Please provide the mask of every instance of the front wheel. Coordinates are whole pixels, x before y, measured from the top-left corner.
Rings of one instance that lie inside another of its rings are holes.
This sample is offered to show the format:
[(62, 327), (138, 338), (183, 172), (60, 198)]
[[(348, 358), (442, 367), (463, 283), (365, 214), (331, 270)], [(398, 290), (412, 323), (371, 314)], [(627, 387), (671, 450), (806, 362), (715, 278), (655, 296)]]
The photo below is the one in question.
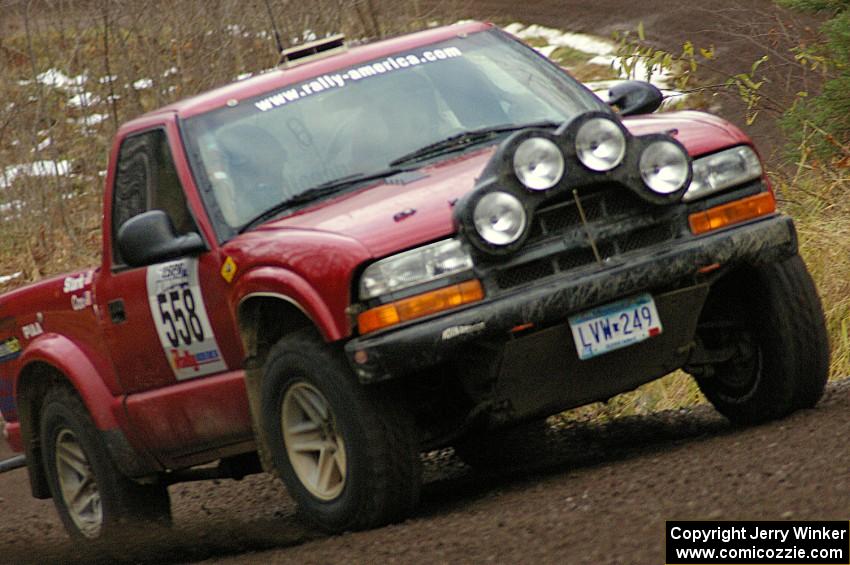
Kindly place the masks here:
[(83, 404), (74, 392), (64, 387), (56, 387), (48, 392), (42, 405), (40, 434), (44, 457), (44, 465), (50, 490), (60, 518), (69, 534), (74, 538), (89, 540), (111, 540), (130, 535), (153, 524), (168, 526), (171, 520), (169, 495), (165, 485), (141, 485), (122, 475), (111, 459)]
[(270, 351), (263, 379), (261, 400), (262, 420), (272, 460), (276, 471), (299, 506), (302, 515), (322, 530), (333, 532), (370, 528), (403, 519), (413, 510), (418, 500), (422, 480), (417, 437), (410, 415), (384, 391), (358, 384), (340, 352), (324, 342), (312, 331), (300, 331), (282, 338)]
[(698, 327), (698, 339), (709, 358), (713, 356), (723, 360), (698, 368), (698, 386), (716, 409), (734, 422), (744, 424), (755, 423), (781, 417), (797, 409), (813, 407), (822, 395), (829, 373), (829, 347), (822, 308), (815, 286), (801, 258), (796, 256), (781, 262), (742, 270), (717, 283), (708, 300)]

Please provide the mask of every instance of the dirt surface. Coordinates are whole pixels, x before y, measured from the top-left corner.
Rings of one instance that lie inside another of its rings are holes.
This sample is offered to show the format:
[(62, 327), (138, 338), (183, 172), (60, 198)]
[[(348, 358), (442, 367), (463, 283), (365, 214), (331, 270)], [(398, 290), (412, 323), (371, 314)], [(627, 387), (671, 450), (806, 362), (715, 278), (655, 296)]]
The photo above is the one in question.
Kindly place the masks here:
[(279, 563), (458, 562), (663, 563), (664, 520), (707, 519), (739, 520), (750, 519), (847, 520), (850, 503), (850, 448), (845, 437), (850, 425), (850, 379), (830, 384), (820, 406), (768, 425), (736, 430), (708, 407), (616, 420), (606, 425), (576, 424), (552, 428), (544, 439), (529, 437), (526, 447), (517, 450), (516, 465), (485, 474), (476, 473), (458, 461), (449, 450), (432, 454), (426, 459), (426, 485), (420, 510), (406, 523), (328, 538), (305, 530), (297, 521), (294, 505), (277, 483), (263, 474), (240, 481), (213, 481), (170, 487), (176, 524), (171, 532), (155, 532), (120, 547), (101, 548), (96, 555), (82, 552), (67, 541), (50, 502), (29, 499), (23, 469), (1, 476), (0, 563), (85, 563), (116, 560), (131, 562)]
[[(111, 561), (170, 563), (205, 561), (211, 563), (466, 562), (663, 563), (663, 521), (677, 519), (847, 519), (850, 506), (850, 446), (844, 437), (850, 424), (850, 380), (832, 384), (819, 407), (769, 425), (736, 431), (708, 407), (619, 420), (606, 425), (576, 425), (551, 430), (544, 444), (531, 440), (514, 467), (483, 475), (464, 467), (449, 451), (431, 455), (426, 464), (426, 485), (420, 510), (409, 522), (381, 529), (332, 537), (317, 536), (298, 524), (294, 505), (279, 484), (263, 474), (240, 481), (211, 481), (170, 487), (176, 527), (118, 547), (103, 548), (95, 555), (78, 550), (65, 536), (51, 502), (31, 499), (24, 469), (0, 476), (0, 563), (34, 563)], [(617, 29), (634, 29), (641, 20), (651, 41), (675, 52), (687, 38), (699, 45), (715, 44), (719, 51), (714, 66), (720, 78), (745, 70), (768, 50), (772, 58), (765, 94), (778, 102), (809, 84), (782, 62), (792, 39), (817, 22), (805, 19), (793, 22), (767, 0), (715, 0), (710, 10), (659, 0), (637, 2), (549, 0), (520, 4), (506, 0), (467, 1), (469, 17), (530, 23), (606, 35)], [(748, 130), (768, 154), (782, 146), (772, 119), (763, 119)], [(743, 110), (735, 97), (718, 96), (724, 115), (743, 125)], [(0, 459), (10, 455), (0, 445)]]

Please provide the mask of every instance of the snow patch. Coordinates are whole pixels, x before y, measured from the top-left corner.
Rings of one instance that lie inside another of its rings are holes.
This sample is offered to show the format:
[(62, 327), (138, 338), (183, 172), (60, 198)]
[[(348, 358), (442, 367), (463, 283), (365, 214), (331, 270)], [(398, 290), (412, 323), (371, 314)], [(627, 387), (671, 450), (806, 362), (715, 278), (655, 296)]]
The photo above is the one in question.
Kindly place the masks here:
[(98, 96), (90, 92), (82, 92), (72, 97), (67, 100), (67, 105), (72, 107), (79, 108), (86, 107), (98, 104), (101, 102), (101, 98)]
[(80, 88), (87, 82), (88, 78), (86, 74), (82, 74), (75, 77), (70, 77), (57, 69), (50, 69), (37, 75), (36, 78), (41, 84), (57, 88), (66, 89)]
[(19, 200), (15, 200), (10, 202), (0, 204), (0, 213), (5, 214), (4, 220), (7, 221), (12, 217), (7, 214), (13, 211), (20, 212), (25, 205), (23, 201)]
[(585, 34), (573, 33), (534, 24), (527, 27), (520, 23), (513, 23), (503, 28), (507, 32), (521, 39), (542, 38), (546, 40), (549, 46), (560, 47), (569, 47), (590, 54), (613, 54), (616, 50), (615, 44), (611, 41)]
[(91, 127), (99, 124), (104, 121), (109, 119), (109, 114), (92, 114), (79, 118), (76, 122), (78, 125)]
[(22, 272), (18, 272), (8, 275), (0, 275), (0, 284), (4, 284), (7, 283), (12, 280), (18, 278), (22, 276)]
[(647, 80), (660, 89), (666, 98), (676, 97), (677, 102), (688, 96), (671, 88), (673, 77), (669, 71), (648, 68), (642, 60), (628, 61), (635, 64), (632, 77), (627, 76), (620, 60), (616, 55), (616, 44), (612, 41), (590, 35), (567, 32), (534, 24), (529, 26), (516, 22), (505, 26), (503, 30), (521, 39), (542, 39), (546, 41), (545, 45), (534, 48), (546, 57), (550, 57), (560, 47), (568, 47), (592, 55), (586, 63), (610, 68), (620, 75), (621, 79), (584, 83), (587, 87), (604, 100), (607, 100), (607, 92), (609, 88), (625, 80)]
[(8, 188), (17, 177), (26, 176), (63, 176), (69, 174), (70, 170), (70, 162), (66, 160), (58, 161), (46, 160), (42, 160), (26, 164), (20, 164), (8, 166), (0, 172), (0, 188)]
[(142, 90), (151, 88), (153, 85), (152, 79), (147, 78), (143, 78), (134, 82), (132, 85), (135, 90)]

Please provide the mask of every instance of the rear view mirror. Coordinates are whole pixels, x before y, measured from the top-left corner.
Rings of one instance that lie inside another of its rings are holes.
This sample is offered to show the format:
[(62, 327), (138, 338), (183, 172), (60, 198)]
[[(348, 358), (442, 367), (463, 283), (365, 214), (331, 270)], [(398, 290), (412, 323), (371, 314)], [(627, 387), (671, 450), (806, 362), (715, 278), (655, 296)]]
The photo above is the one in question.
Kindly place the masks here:
[(206, 250), (206, 246), (199, 234), (193, 232), (178, 236), (170, 219), (163, 210), (151, 210), (128, 219), (119, 229), (117, 236), (117, 244), (122, 258), (130, 266), (135, 267), (153, 264), (187, 255), (199, 253)]
[(609, 96), (607, 103), (618, 110), (620, 115), (625, 116), (651, 113), (659, 108), (663, 100), (663, 95), (657, 87), (647, 82), (639, 81), (626, 81), (612, 86), (609, 90)]

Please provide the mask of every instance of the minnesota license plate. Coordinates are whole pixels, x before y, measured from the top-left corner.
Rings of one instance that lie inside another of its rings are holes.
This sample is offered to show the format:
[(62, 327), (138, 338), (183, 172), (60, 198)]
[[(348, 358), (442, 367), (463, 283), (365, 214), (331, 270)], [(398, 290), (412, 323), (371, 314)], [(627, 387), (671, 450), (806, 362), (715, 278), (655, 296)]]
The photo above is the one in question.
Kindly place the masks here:
[(569, 321), (579, 359), (586, 360), (643, 341), (662, 332), (662, 327), (653, 298), (647, 293), (632, 298), (605, 305), (570, 317)]

